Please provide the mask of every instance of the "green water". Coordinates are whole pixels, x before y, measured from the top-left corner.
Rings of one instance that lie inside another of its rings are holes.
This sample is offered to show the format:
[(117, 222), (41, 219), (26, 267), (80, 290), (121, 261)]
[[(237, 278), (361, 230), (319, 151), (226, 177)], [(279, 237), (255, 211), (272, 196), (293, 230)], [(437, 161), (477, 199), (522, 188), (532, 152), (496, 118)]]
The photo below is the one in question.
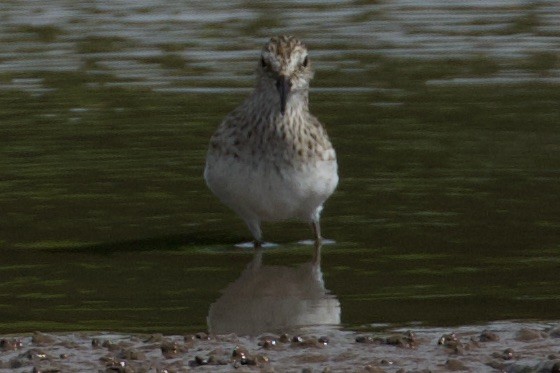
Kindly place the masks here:
[[(403, 56), (344, 46), (324, 40), (315, 63), (316, 74), (311, 95), (312, 110), (326, 125), (338, 153), (341, 183), (323, 211), (323, 234), (337, 243), (323, 248), (322, 269), (326, 287), (340, 302), (343, 327), (362, 328), (371, 324), (420, 322), (431, 326), (508, 319), (558, 319), (560, 312), (558, 273), (560, 266), (560, 93), (557, 76), (560, 62), (549, 50), (513, 58), (497, 58), (475, 53), (459, 56)], [(208, 308), (251, 261), (252, 252), (232, 247), (250, 236), (242, 222), (207, 191), (202, 176), (207, 141), (222, 117), (242, 100), (252, 83), (253, 57), (265, 37), (229, 47), (249, 52), (233, 66), (238, 78), (229, 80), (216, 72), (229, 65), (224, 61), (210, 67), (173, 54), (189, 45), (159, 44), (165, 58), (131, 57), (143, 70), (164, 69), (166, 78), (191, 77), (192, 81), (170, 86), (170, 91), (120, 75), (102, 63), (108, 52), (136, 46), (125, 39), (74, 38), (81, 63), (77, 69), (2, 68), (17, 57), (0, 56), (0, 278), (0, 332), (66, 330), (158, 331), (172, 333), (205, 330)], [(312, 249), (295, 242), (312, 237), (310, 228), (298, 222), (264, 225), (265, 238), (281, 245), (265, 253), (265, 263), (291, 267), (310, 260)], [(22, 39), (9, 44), (32, 49), (68, 37), (63, 28), (17, 29)], [(518, 72), (509, 83), (492, 79), (504, 72)], [(208, 93), (190, 89), (214, 88)], [(514, 79), (529, 74), (531, 79)]]

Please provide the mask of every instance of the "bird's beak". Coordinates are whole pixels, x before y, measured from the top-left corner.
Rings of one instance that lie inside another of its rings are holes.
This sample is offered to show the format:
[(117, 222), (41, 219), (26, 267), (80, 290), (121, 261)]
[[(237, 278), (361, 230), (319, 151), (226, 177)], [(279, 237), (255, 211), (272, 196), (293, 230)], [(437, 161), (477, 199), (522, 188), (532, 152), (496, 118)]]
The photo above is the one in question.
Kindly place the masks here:
[(283, 116), (284, 114), (286, 109), (287, 99), (289, 94), (291, 90), (291, 86), (292, 86), (290, 79), (285, 75), (280, 75), (277, 80), (276, 83), (276, 87), (279, 93), (280, 97), (280, 111)]

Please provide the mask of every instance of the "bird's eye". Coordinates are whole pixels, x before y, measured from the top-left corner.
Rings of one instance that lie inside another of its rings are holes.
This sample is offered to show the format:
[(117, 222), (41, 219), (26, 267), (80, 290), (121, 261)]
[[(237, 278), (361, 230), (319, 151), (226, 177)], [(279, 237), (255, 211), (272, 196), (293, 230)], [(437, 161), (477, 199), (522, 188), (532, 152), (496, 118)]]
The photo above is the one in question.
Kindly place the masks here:
[(307, 56), (304, 58), (303, 65), (305, 67), (309, 66), (308, 65), (308, 58)]
[(267, 64), (264, 58), (265, 57), (261, 57), (261, 63), (260, 61), (262, 68), (263, 66), (263, 68), (267, 66)]

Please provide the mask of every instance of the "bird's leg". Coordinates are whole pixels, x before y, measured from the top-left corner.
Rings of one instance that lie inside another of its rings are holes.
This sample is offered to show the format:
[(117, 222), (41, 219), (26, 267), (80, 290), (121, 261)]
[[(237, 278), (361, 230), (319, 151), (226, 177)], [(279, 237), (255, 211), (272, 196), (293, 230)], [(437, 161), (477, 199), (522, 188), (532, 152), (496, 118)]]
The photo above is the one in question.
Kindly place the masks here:
[(321, 254), (322, 240), (319, 220), (315, 220), (313, 221), (312, 222), (312, 227), (314, 235), (315, 241), (314, 245), (313, 262), (316, 266), (320, 264)]
[(320, 224), (319, 220), (315, 220), (310, 224), (312, 224), (312, 228), (316, 245), (318, 244), (320, 245), (322, 241)]
[(249, 218), (251, 219), (245, 219), (245, 223), (246, 223), (254, 238), (253, 245), (255, 249), (259, 249), (262, 248), (262, 232), (260, 226), (260, 222), (259, 220), (254, 218)]

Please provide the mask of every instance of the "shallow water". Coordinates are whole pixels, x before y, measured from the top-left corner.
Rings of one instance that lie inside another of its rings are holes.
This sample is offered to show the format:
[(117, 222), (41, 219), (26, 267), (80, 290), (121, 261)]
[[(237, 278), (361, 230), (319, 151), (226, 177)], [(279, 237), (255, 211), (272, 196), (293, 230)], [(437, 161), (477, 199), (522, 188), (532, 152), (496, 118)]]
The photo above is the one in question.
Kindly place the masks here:
[[(175, 2), (64, 2), (13, 2), (4, 3), (0, 12), (0, 306), (0, 332), (75, 330), (159, 331), (173, 334), (206, 329), (209, 309), (231, 283), (239, 279), (254, 254), (232, 245), (250, 238), (242, 222), (215, 199), (203, 184), (202, 175), (207, 140), (223, 116), (243, 99), (252, 85), (256, 57), (267, 36), (288, 30), (302, 38), (310, 47), (316, 72), (311, 95), (312, 111), (326, 124), (339, 156), (341, 183), (323, 212), (323, 233), (337, 243), (323, 247), (321, 270), (312, 281), (335, 309), (338, 301), (342, 327), (360, 330), (383, 324), (457, 325), (508, 319), (558, 319), (560, 308), (557, 274), (560, 261), (560, 182), (559, 82), (560, 74), (560, 7), (556, 2), (470, 1), (454, 7), (443, 1), (361, 1), (333, 7), (314, 2), (276, 2), (272, 5), (202, 2), (179, 7)], [(265, 252), (262, 263), (286, 274), (312, 260), (312, 248), (296, 243), (311, 236), (310, 228), (298, 222), (264, 225), (265, 238), (281, 245)]]

